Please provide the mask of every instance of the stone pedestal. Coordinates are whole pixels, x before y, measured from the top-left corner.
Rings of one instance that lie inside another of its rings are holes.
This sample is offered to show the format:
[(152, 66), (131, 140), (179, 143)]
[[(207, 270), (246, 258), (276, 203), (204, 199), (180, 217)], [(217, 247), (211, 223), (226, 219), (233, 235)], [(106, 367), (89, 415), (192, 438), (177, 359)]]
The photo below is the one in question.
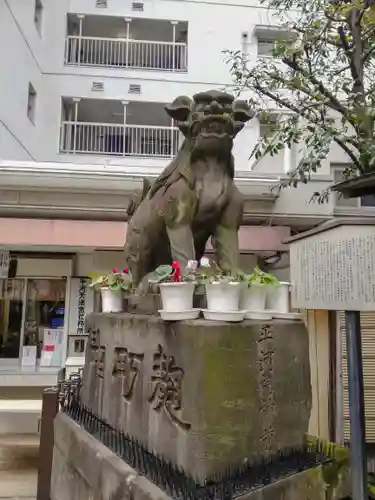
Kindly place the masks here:
[(301, 444), (308, 430), (311, 402), (308, 331), (302, 322), (274, 321), (267, 323), (250, 321), (234, 324), (201, 320), (167, 323), (155, 316), (126, 314), (93, 314), (88, 317), (90, 336), (84, 370), (82, 402), (114, 427), (123, 430), (153, 451), (162, 455), (173, 463), (182, 467), (186, 473), (201, 481), (232, 466), (237, 467), (247, 460)]
[[(60, 413), (55, 419), (54, 453), (50, 496), (51, 500), (170, 500), (183, 497), (177, 491), (170, 496), (131, 467), (118, 456), (64, 414)], [(348, 467), (348, 451), (332, 444), (332, 450), (335, 460), (292, 475), (288, 475), (260, 488), (258, 484), (248, 488), (240, 498), (244, 500), (337, 500), (348, 498), (350, 491), (348, 487), (349, 472)], [(185, 496), (185, 498), (196, 499), (202, 498), (197, 491), (194, 495)], [(214, 498), (223, 500), (229, 496), (219, 495)]]

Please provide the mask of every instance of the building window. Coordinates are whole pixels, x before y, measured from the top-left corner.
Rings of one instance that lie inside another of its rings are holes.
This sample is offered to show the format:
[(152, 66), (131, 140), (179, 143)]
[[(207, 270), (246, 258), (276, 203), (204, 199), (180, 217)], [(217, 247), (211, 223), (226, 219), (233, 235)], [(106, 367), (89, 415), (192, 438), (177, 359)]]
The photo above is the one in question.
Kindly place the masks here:
[(0, 358), (15, 359), (19, 359), (22, 331), (22, 324), (25, 280), (9, 279), (11, 280), (1, 279), (0, 282)]
[(35, 120), (36, 100), (37, 94), (32, 84), (30, 82), (29, 85), (28, 94), (27, 115), (28, 117), (33, 124), (35, 124)]
[(23, 358), (23, 348), (34, 349), (34, 359), (41, 359), (41, 363), (45, 366), (61, 366), (63, 358), (63, 334), (65, 311), (66, 281), (61, 279), (31, 279), (18, 278), (14, 279), (0, 279), (0, 358), (13, 359)]
[[(369, 195), (363, 196), (359, 198), (345, 198), (338, 193), (334, 193), (335, 199), (335, 207), (350, 208), (371, 207), (375, 207), (375, 195)], [(345, 168), (344, 166), (340, 167), (333, 167), (334, 184), (340, 182), (344, 180), (343, 172)]]
[(273, 56), (272, 52), (275, 47), (275, 40), (273, 39), (268, 39), (258, 38), (258, 56), (265, 57), (271, 57)]
[(37, 29), (40, 35), (42, 34), (42, 28), (43, 8), (43, 4), (41, 0), (35, 0), (34, 17), (34, 22)]
[(277, 115), (274, 114), (270, 114), (265, 117), (260, 119), (260, 137), (262, 138), (267, 137), (271, 137), (276, 133), (277, 129), (278, 119)]

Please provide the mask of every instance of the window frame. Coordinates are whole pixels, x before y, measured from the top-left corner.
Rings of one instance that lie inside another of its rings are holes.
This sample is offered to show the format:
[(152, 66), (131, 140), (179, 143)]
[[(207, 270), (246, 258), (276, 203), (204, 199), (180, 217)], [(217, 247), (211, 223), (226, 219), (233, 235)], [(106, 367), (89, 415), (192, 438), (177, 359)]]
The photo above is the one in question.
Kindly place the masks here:
[(33, 125), (35, 125), (36, 117), (36, 109), (37, 93), (34, 87), (30, 81), (29, 83), (28, 91), (27, 110), (27, 116), (30, 121)]
[[(334, 192), (335, 199), (334, 208), (339, 209), (375, 209), (375, 195), (368, 195), (360, 197), (354, 198), (343, 198), (338, 192)], [(341, 173), (342, 174), (346, 167), (346, 165), (333, 164), (331, 167), (331, 171), (333, 175), (334, 184), (340, 182), (345, 179), (343, 179), (342, 175), (336, 175)], [(373, 196), (373, 204), (368, 205), (364, 205), (363, 202), (364, 199), (369, 199)], [(345, 200), (348, 204), (342, 203), (341, 204), (341, 200)], [(355, 200), (356, 204), (351, 204), (352, 200)]]
[[(70, 280), (66, 280), (61, 277), (55, 277), (51, 276), (47, 277), (29, 276), (25, 277), (21, 276), (17, 276), (14, 278), (0, 278), (2, 280), (18, 280), (23, 282), (22, 299), (22, 314), (20, 334), (20, 340), (18, 358), (0, 358), (0, 362), (5, 366), (14, 366), (17, 362), (21, 367), (23, 349), (25, 340), (27, 305), (28, 295), (27, 295), (29, 283), (31, 281), (36, 280), (65, 281), (65, 297), (64, 324), (63, 331), (62, 354), (61, 367), (64, 363), (66, 358), (66, 349), (68, 332), (69, 312), (69, 296)], [(36, 367), (40, 366), (41, 357), (38, 357), (36, 361)]]
[[(270, 127), (277, 126), (280, 117), (279, 114), (270, 112), (268, 116), (269, 116), (270, 120), (260, 120), (259, 118), (259, 137), (263, 139), (266, 135), (266, 131), (267, 127)], [(273, 133), (272, 133), (268, 135), (270, 136), (268, 137), (273, 137)]]
[(44, 7), (43, 2), (42, 0), (35, 0), (34, 9), (34, 24), (40, 36), (42, 36), (43, 18)]
[[(257, 39), (257, 55), (258, 57), (267, 58), (272, 58), (274, 57), (270, 52), (274, 47), (276, 42), (276, 38), (268, 37), (262, 37), (258, 36)], [(259, 47), (268, 43), (272, 45), (272, 49), (270, 49), (267, 53), (261, 54), (263, 53), (260, 53)]]

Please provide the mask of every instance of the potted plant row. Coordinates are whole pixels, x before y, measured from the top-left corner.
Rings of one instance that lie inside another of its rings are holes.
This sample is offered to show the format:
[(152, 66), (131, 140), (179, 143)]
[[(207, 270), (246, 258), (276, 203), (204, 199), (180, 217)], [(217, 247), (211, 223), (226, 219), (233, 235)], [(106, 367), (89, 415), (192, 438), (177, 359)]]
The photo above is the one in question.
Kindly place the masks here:
[[(222, 271), (216, 263), (204, 257), (199, 261), (189, 261), (186, 268), (182, 268), (180, 262), (174, 261), (169, 265), (159, 266), (149, 277), (150, 284), (159, 286), (160, 291), (162, 308), (159, 312), (164, 320), (196, 319), (199, 315), (202, 309), (192, 307), (196, 285), (203, 285), (205, 289), (207, 308), (202, 310), (203, 314), (206, 319), (226, 321), (240, 321), (245, 318), (252, 319), (270, 319), (280, 314), (284, 316), (289, 313), (289, 283), (279, 283), (276, 277), (263, 271), (258, 267), (249, 275), (239, 271), (236, 275)], [(103, 312), (123, 312), (124, 295), (134, 293), (134, 288), (131, 274), (128, 269), (119, 270), (115, 267), (108, 275), (91, 275), (92, 279), (91, 287), (101, 292)]]
[(270, 319), (277, 316), (284, 316), (289, 313), (289, 283), (280, 283), (274, 275), (267, 273), (256, 267), (251, 275), (247, 275), (241, 272), (234, 274), (227, 273), (221, 270), (216, 263), (206, 258), (202, 258), (199, 264), (195, 261), (189, 261), (186, 269), (182, 269), (179, 262), (175, 261), (170, 265), (159, 266), (155, 271), (151, 282), (159, 284), (163, 308), (159, 311), (164, 320), (193, 319), (199, 316), (200, 309), (193, 308), (193, 298), (196, 285), (204, 285), (207, 299), (207, 309), (202, 309), (203, 314), (206, 319), (229, 321), (240, 321), (245, 318), (252, 319)]

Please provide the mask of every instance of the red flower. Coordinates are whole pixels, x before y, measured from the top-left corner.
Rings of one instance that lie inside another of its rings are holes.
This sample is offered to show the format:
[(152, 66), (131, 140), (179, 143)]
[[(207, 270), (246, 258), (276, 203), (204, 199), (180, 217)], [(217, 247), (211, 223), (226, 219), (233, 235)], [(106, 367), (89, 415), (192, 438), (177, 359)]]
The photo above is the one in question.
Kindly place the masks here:
[(172, 262), (172, 266), (171, 266), (173, 270), (172, 277), (173, 281), (177, 282), (181, 281), (181, 267), (180, 262), (175, 260), (175, 261)]
[(129, 269), (127, 268), (123, 269), (122, 268), (122, 273), (127, 274), (129, 273)]
[(118, 270), (115, 266), (112, 270), (112, 273), (118, 273)]

